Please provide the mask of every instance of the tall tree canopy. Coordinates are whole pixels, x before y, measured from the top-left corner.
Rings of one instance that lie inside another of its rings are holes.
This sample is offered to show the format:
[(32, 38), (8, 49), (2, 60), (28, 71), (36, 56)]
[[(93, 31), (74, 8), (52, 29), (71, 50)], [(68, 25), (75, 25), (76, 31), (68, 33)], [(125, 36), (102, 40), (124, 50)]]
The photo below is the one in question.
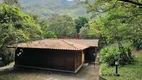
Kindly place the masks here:
[[(109, 43), (113, 41), (125, 41), (123, 40), (131, 41), (135, 47), (141, 47), (142, 49), (142, 37), (141, 39), (142, 33), (142, 4), (142, 0), (96, 0), (92, 3), (89, 2), (89, 0), (86, 0), (86, 2), (88, 5), (88, 12), (92, 13), (92, 17), (96, 17), (96, 19), (96, 21), (92, 24), (96, 24), (91, 26), (94, 27), (94, 31), (100, 33), (101, 35), (102, 36), (106, 38), (108, 43)], [(95, 16), (99, 16), (97, 17)]]
[(76, 34), (75, 23), (73, 19), (69, 16), (65, 15), (59, 15), (55, 14), (49, 18), (48, 23), (48, 30), (53, 32), (58, 36), (65, 36), (63, 37), (70, 36), (75, 36)]
[(0, 34), (1, 32), (0, 37), (0, 50), (2, 50), (2, 48), (6, 45), (15, 43), (15, 41), (23, 41), (27, 40), (40, 38), (40, 35), (42, 31), (41, 31), (39, 26), (31, 16), (25, 13), (24, 13), (18, 8), (14, 6), (9, 6), (5, 4), (0, 4)]
[(85, 17), (79, 17), (76, 19), (75, 20), (76, 25), (77, 33), (79, 33), (81, 28), (84, 27), (88, 27), (89, 26), (88, 23), (89, 19)]
[(40, 39), (41, 38), (41, 34), (42, 32), (39, 25), (36, 22), (33, 17), (32, 17), (28, 14), (25, 13), (21, 10), (15, 6), (10, 6), (6, 4), (0, 4), (0, 58), (1, 58), (0, 62), (0, 66), (2, 66), (6, 65), (15, 59), (13, 57), (14, 54), (9, 51), (6, 46), (9, 45), (14, 44), (16, 43), (25, 41), (30, 40)]

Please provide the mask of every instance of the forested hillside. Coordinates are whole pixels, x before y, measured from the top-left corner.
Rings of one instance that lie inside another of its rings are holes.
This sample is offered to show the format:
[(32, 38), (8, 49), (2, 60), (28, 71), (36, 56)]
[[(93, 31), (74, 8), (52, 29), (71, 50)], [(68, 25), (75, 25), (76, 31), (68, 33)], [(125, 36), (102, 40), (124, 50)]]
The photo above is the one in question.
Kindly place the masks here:
[(86, 13), (86, 9), (82, 6), (78, 4), (78, 0), (20, 0), (20, 4), (24, 11), (31, 13), (37, 14), (38, 15), (42, 18), (46, 18), (52, 15), (53, 14), (63, 14), (72, 16), (73, 18), (77, 18), (79, 16), (87, 16), (88, 14)]

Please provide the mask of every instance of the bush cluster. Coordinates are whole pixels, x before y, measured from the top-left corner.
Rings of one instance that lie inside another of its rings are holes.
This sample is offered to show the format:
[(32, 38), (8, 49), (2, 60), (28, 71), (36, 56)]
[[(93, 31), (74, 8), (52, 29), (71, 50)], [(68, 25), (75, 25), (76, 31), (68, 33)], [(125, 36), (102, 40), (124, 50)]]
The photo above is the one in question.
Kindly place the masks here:
[(14, 54), (9, 52), (10, 53), (6, 53), (0, 52), (0, 67), (5, 66), (14, 61)]
[(115, 61), (118, 61), (119, 63), (119, 65), (123, 65), (130, 64), (133, 62), (134, 62), (135, 58), (134, 60), (134, 56), (131, 55), (131, 48), (127, 47), (117, 48), (119, 47), (107, 47), (103, 49), (102, 49), (100, 53), (101, 53), (101, 62), (103, 63), (107, 63), (108, 66), (115, 66)]

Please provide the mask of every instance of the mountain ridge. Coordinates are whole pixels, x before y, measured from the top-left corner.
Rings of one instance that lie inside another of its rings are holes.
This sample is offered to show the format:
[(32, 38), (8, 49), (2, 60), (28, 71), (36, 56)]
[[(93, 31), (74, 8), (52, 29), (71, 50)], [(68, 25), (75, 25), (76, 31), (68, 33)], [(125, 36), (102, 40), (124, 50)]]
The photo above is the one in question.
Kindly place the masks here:
[(20, 2), (22, 9), (26, 12), (36, 14), (40, 16), (42, 18), (47, 18), (51, 16), (53, 14), (68, 15), (72, 16), (73, 18), (77, 18), (79, 16), (88, 16), (88, 13), (87, 15), (86, 11), (85, 7), (84, 7), (80, 5), (77, 4), (78, 0), (69, 1), (65, 0), (20, 0)]

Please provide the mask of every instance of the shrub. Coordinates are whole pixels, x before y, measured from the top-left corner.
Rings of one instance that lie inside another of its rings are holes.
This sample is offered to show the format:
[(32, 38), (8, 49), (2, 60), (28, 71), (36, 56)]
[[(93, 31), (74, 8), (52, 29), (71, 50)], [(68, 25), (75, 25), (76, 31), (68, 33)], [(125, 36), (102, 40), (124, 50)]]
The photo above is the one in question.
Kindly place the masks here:
[(133, 40), (133, 45), (136, 49), (137, 50), (141, 50), (142, 48), (142, 39), (137, 39), (139, 40)]
[(12, 51), (7, 51), (6, 53), (0, 52), (0, 59), (1, 57), (0, 63), (0, 67), (5, 66), (14, 61), (14, 53), (10, 52)]
[(46, 32), (43, 34), (44, 39), (45, 38), (57, 38), (56, 34), (54, 32), (50, 31)]
[(115, 61), (119, 61), (119, 64), (122, 65), (131, 64), (134, 60), (134, 58), (131, 54), (131, 48), (127, 47), (125, 47), (119, 48), (115, 46), (116, 47), (112, 46), (114, 47), (107, 47), (103, 49), (102, 49), (100, 53), (101, 53), (101, 62), (109, 64), (107, 65), (110, 66), (114, 66), (115, 65)]

